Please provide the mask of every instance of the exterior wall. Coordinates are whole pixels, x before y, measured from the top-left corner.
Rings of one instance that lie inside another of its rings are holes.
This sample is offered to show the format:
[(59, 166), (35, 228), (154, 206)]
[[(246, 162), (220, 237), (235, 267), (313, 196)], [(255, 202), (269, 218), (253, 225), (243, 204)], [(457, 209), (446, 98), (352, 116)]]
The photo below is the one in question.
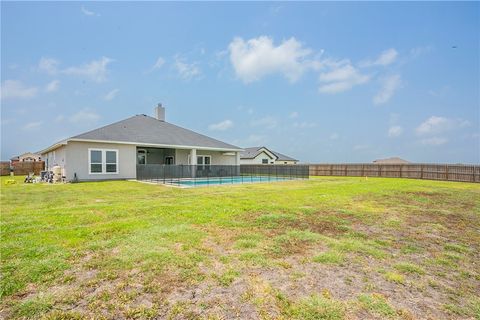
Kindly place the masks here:
[[(212, 151), (208, 150), (197, 150), (197, 156), (201, 156), (201, 155), (205, 156), (207, 155), (211, 156), (211, 165), (238, 165), (239, 163), (237, 159), (239, 159), (239, 153), (237, 152)], [(175, 164), (188, 164), (188, 158), (190, 154), (191, 150), (189, 149), (177, 149), (176, 152)], [(225, 153), (232, 154), (230, 155), (225, 155)]]
[[(136, 145), (128, 145), (90, 142), (79, 142), (69, 141), (66, 147), (66, 159), (68, 164), (66, 172), (67, 181), (73, 180), (75, 172), (79, 181), (98, 180), (123, 179), (136, 179)], [(118, 173), (100, 174), (89, 174), (89, 148), (108, 149), (113, 149), (118, 150)]]
[(45, 169), (49, 171), (51, 171), (54, 166), (60, 166), (62, 169), (62, 175), (66, 176), (67, 172), (67, 167), (66, 165), (67, 161), (66, 156), (66, 152), (67, 146), (62, 146), (41, 156), (45, 159)]
[(275, 160), (270, 157), (267, 153), (263, 151), (254, 158), (252, 159), (240, 159), (240, 163), (243, 164), (262, 164), (262, 160), (265, 159), (267, 159), (269, 164), (273, 163)]
[[(133, 145), (105, 143), (87, 142), (69, 141), (67, 145), (61, 147), (42, 155), (46, 159), (47, 170), (51, 170), (54, 166), (58, 165), (62, 167), (62, 174), (66, 177), (67, 181), (72, 181), (76, 175), (79, 181), (109, 180), (124, 179), (136, 179), (137, 153), (137, 146)], [(118, 173), (98, 174), (89, 174), (89, 148), (100, 149), (111, 149), (118, 150)], [(211, 156), (211, 165), (239, 165), (239, 152), (230, 152), (201, 150), (197, 150), (197, 155), (207, 155)], [(188, 164), (188, 157), (191, 151), (190, 149), (164, 149), (156, 155), (152, 154), (150, 162), (147, 155), (147, 163), (152, 163), (151, 160), (164, 160), (165, 156), (170, 155), (175, 156), (175, 164)]]
[(165, 157), (170, 156), (174, 156), (172, 157), (176, 158), (175, 149), (157, 148), (149, 148), (137, 147), (137, 151), (139, 149), (143, 149), (147, 151), (148, 152), (147, 157), (147, 164), (165, 164)]
[(285, 160), (281, 160), (279, 161), (275, 161), (275, 164), (286, 164), (290, 165), (297, 164), (298, 161)]
[(188, 155), (190, 154), (190, 150), (182, 149), (176, 149), (175, 152), (175, 164), (177, 165), (184, 164), (182, 165), (187, 165), (188, 163)]
[(236, 153), (228, 152), (228, 154), (233, 154), (231, 155), (225, 155), (224, 156), (225, 152), (219, 151), (211, 151), (197, 150), (197, 155), (211, 155), (212, 165), (237, 165), (237, 158)]

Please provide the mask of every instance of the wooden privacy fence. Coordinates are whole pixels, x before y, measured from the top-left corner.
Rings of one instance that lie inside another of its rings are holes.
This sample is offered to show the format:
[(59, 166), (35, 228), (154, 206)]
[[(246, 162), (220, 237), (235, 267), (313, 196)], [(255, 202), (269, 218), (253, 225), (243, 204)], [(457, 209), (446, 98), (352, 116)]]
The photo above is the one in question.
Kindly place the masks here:
[[(44, 161), (36, 161), (34, 162), (16, 162), (12, 164), (13, 168), (14, 175), (26, 175), (33, 172), (38, 176), (43, 169), (44, 171), (45, 165)], [(2, 161), (0, 164), (0, 175), (3, 176), (10, 175), (10, 168), (11, 164), (7, 161)]]
[(454, 165), (432, 164), (312, 164), (309, 166), (310, 176), (355, 176), (378, 177), (385, 177), (408, 178), (452, 181), (471, 182), (480, 182), (480, 165)]

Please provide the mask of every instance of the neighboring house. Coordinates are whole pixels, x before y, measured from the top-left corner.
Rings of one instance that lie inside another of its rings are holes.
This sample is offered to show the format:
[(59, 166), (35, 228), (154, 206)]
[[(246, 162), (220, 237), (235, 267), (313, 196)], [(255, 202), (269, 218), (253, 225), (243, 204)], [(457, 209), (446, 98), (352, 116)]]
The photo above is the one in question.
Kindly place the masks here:
[(240, 155), (240, 163), (243, 164), (297, 164), (298, 160), (285, 155), (275, 151), (268, 149), (265, 147), (250, 147), (245, 149)]
[(21, 155), (11, 158), (10, 160), (12, 164), (19, 162), (31, 162), (42, 161), (41, 155), (39, 154), (28, 152)]
[(69, 182), (76, 176), (79, 181), (93, 180), (120, 179), (135, 179), (137, 175), (137, 166), (141, 166), (153, 164), (172, 165), (187, 164), (208, 166), (209, 165), (239, 165), (241, 148), (214, 139), (169, 123), (165, 121), (165, 110), (160, 104), (155, 109), (156, 118), (145, 115), (137, 115), (126, 119), (67, 139), (57, 143), (41, 151), (42, 156), (46, 159), (46, 166), (49, 171), (55, 166), (61, 166), (63, 174)]
[(409, 164), (410, 162), (406, 160), (402, 159), (398, 157), (393, 157), (389, 158), (383, 159), (378, 159), (373, 161), (374, 164)]

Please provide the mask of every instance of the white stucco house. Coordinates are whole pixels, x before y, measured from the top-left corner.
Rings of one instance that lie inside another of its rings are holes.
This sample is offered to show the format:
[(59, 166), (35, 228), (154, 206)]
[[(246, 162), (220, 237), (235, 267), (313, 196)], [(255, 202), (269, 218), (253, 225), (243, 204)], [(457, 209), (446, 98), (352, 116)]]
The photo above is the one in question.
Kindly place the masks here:
[(10, 160), (12, 163), (19, 162), (31, 162), (42, 161), (42, 158), (40, 154), (32, 153), (33, 152), (29, 152), (16, 156), (10, 159)]
[(155, 117), (144, 115), (137, 115), (91, 131), (77, 135), (54, 144), (40, 152), (46, 163), (47, 170), (51, 170), (55, 166), (60, 166), (67, 181), (73, 181), (75, 176), (79, 181), (116, 179), (136, 179), (138, 166), (150, 164), (179, 165), (240, 165), (240, 153), (243, 149), (172, 124), (165, 121), (165, 109), (159, 104), (155, 109)]
[(262, 146), (263, 147), (255, 147), (245, 148), (244, 150), (240, 155), (240, 164), (297, 164), (299, 160), (290, 157)]

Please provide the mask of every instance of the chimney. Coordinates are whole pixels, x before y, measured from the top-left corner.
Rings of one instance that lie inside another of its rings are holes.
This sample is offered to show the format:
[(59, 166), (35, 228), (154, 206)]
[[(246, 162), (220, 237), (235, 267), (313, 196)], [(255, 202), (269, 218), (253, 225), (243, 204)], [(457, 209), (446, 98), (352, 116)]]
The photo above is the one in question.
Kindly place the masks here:
[(161, 121), (165, 121), (165, 109), (162, 105), (161, 103), (158, 103), (157, 107), (155, 107), (155, 118)]

